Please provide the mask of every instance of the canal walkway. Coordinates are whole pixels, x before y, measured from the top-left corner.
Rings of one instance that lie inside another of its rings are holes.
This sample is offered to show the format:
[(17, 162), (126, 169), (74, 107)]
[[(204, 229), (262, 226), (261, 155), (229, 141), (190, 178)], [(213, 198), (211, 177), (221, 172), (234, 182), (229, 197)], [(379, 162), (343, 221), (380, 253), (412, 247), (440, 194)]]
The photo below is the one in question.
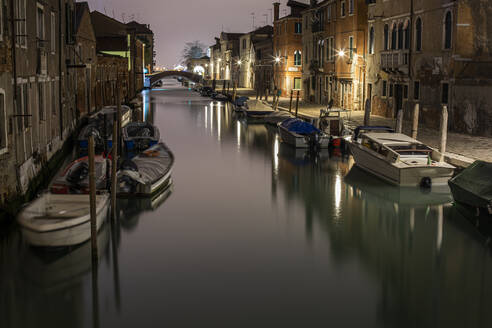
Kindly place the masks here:
[[(449, 132), (448, 136), (447, 151), (445, 155), (448, 161), (461, 166), (466, 166), (476, 160), (480, 160), (492, 162), (492, 138), (486, 137), (471, 136), (466, 134)], [(418, 133), (418, 140), (435, 148), (439, 148), (440, 140), (439, 130), (420, 126)], [(300, 100), (298, 112), (300, 116), (314, 119), (319, 117), (320, 109), (325, 106), (322, 105), (306, 103)], [(347, 124), (351, 127), (363, 125), (364, 119), (364, 112), (360, 111), (351, 111), (346, 118)], [(395, 119), (383, 117), (375, 115), (371, 115), (371, 125), (395, 126)], [(279, 103), (279, 109), (284, 110), (288, 110), (290, 105), (290, 98), (285, 97), (281, 97)], [(238, 94), (251, 97), (256, 97), (255, 91), (251, 89), (238, 89)], [(412, 123), (408, 121), (404, 121), (403, 128), (403, 132), (409, 136), (411, 133), (411, 127)], [(292, 111), (295, 112), (295, 98), (293, 99)], [(270, 104), (273, 99), (269, 97)]]

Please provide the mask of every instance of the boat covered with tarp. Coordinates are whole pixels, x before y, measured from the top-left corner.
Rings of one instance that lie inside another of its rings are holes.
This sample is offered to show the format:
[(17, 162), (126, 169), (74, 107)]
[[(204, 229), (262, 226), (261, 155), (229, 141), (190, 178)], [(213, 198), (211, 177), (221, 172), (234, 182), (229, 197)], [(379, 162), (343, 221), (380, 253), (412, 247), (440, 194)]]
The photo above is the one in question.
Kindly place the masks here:
[(448, 181), (455, 201), (461, 205), (467, 206), (473, 210), (477, 216), (482, 215), (487, 215), (492, 218), (492, 163), (481, 161), (476, 161), (453, 178)]
[(123, 162), (118, 173), (118, 194), (121, 196), (130, 196), (134, 195), (141, 196), (152, 196), (169, 187), (172, 183), (171, 175), (174, 162), (174, 156), (170, 149), (162, 142), (153, 146), (131, 159), (128, 159)]
[(313, 125), (298, 118), (289, 118), (278, 124), (280, 137), (282, 142), (289, 144), (297, 148), (309, 148), (314, 147), (325, 148), (329, 148), (329, 137)]
[(136, 152), (144, 150), (149, 148), (155, 145), (159, 142), (160, 137), (160, 133), (158, 128), (154, 125), (147, 122), (133, 122), (125, 126), (122, 131), (122, 136), (125, 147), (127, 152)]

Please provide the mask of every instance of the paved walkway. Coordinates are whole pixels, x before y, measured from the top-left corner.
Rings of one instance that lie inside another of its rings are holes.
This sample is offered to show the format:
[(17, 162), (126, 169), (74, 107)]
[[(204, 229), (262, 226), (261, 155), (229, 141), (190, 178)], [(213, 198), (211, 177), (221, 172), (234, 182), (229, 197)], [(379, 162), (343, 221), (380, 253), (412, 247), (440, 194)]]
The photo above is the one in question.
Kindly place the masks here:
[[(446, 156), (460, 162), (469, 163), (476, 159), (492, 162), (492, 138), (488, 137), (478, 137), (459, 133), (449, 132), (448, 139)], [(434, 148), (439, 148), (440, 140), (439, 130), (425, 127), (420, 127), (418, 133), (417, 139), (426, 144)], [(315, 105), (302, 102), (299, 103), (299, 115), (314, 118), (319, 117), (320, 109), (324, 107), (323, 105)], [(348, 113), (346, 119), (350, 127), (355, 127), (363, 124), (365, 114), (361, 111), (353, 111)], [(372, 115), (371, 118), (371, 125), (376, 125), (395, 126), (395, 119)], [(279, 107), (284, 110), (289, 108), (290, 102), (290, 98), (280, 97)], [(238, 94), (251, 97), (255, 97), (255, 90), (247, 89), (238, 89)], [(403, 132), (409, 136), (411, 133), (411, 122), (405, 121), (403, 125)], [(292, 111), (295, 112), (295, 98), (292, 107)], [(269, 97), (269, 102), (272, 102), (272, 97)]]

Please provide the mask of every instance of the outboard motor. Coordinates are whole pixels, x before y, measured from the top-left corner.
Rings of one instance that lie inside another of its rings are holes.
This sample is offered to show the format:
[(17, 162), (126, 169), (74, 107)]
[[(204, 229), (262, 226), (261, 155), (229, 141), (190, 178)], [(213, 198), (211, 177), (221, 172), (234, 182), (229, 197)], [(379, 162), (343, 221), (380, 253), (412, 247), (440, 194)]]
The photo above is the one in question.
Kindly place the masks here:
[(135, 193), (137, 188), (138, 182), (133, 179), (129, 176), (125, 175), (118, 178), (118, 182), (120, 189), (123, 193)]
[(318, 133), (314, 132), (307, 136), (309, 149), (313, 151), (319, 151), (321, 145), (320, 144), (320, 137)]
[(432, 179), (429, 177), (423, 177), (420, 182), (420, 186), (421, 188), (426, 190), (430, 190), (432, 186)]

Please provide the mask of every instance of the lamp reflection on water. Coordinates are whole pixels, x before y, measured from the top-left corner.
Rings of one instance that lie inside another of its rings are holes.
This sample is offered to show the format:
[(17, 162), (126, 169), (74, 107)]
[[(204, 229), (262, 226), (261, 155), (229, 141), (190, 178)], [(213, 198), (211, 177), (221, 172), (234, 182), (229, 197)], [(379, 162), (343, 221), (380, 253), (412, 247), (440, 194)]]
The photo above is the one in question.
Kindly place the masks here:
[(340, 212), (341, 198), (342, 192), (342, 188), (341, 177), (338, 173), (338, 175), (336, 175), (335, 188), (335, 207), (337, 214)]
[(221, 102), (217, 102), (217, 137), (219, 142), (221, 139), (221, 110), (222, 112)]
[(143, 117), (144, 121), (147, 121), (148, 114), (149, 108), (149, 93), (148, 91), (144, 91), (143, 93), (142, 91), (143, 99)]
[(273, 170), (275, 180), (278, 176), (279, 172), (279, 157), (280, 143), (278, 135), (276, 135), (275, 138), (274, 144), (273, 163), (274, 165)]
[(205, 129), (209, 128), (208, 127), (208, 106), (205, 106)]
[(240, 120), (236, 121), (237, 133), (237, 149), (240, 150), (241, 148), (241, 126), (239, 121)]

